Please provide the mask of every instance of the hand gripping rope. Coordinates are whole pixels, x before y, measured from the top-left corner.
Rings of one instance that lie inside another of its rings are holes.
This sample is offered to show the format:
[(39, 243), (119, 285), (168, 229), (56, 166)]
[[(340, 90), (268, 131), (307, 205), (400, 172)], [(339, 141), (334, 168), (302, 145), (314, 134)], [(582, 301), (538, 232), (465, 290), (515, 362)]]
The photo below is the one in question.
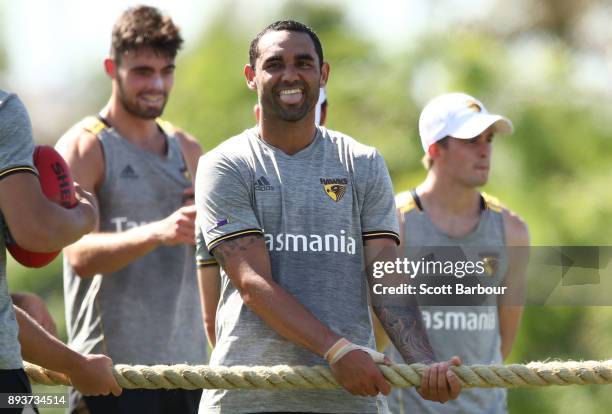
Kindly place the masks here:
[[(318, 366), (311, 367), (299, 366), (248, 366), (220, 367), (179, 365), (165, 366), (115, 365), (114, 370), (115, 377), (120, 386), (127, 389), (269, 389), (332, 389), (340, 387), (328, 367)], [(536, 387), (556, 385), (612, 384), (612, 360), (606, 361), (582, 361), (532, 362), (526, 365), (517, 364), (507, 365), (464, 365), (450, 368), (457, 376), (464, 388), (493, 388)], [(421, 374), (428, 366), (423, 364), (397, 364), (392, 366), (378, 365), (384, 376), (391, 386), (401, 388), (419, 386)], [(70, 385), (69, 379), (64, 375), (25, 362), (25, 370), (32, 383), (48, 385)]]

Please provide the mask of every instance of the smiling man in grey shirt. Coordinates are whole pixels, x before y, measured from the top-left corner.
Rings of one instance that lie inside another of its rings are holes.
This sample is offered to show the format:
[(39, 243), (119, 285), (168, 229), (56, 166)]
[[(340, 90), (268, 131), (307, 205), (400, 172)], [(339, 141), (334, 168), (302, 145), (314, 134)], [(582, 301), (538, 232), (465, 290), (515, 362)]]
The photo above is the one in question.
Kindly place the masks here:
[[(217, 317), (217, 343), (211, 357), (211, 365), (308, 365), (330, 363), (333, 374), (345, 390), (323, 391), (204, 391), (200, 406), (200, 413), (302, 412), (335, 413), (376, 413), (377, 409), (375, 395), (388, 394), (390, 389), (369, 354), (354, 348), (354, 344), (370, 348), (374, 345), (368, 302), (368, 281), (365, 269), (365, 246), (394, 249), (398, 240), (398, 226), (395, 214), (392, 185), (383, 159), (374, 148), (368, 147), (343, 134), (315, 126), (315, 109), (320, 87), (325, 86), (329, 72), (318, 37), (307, 27), (292, 20), (269, 25), (251, 42), (250, 63), (244, 69), (249, 88), (257, 91), (261, 113), (259, 125), (223, 143), (200, 160), (196, 182), (196, 203), (199, 223), (207, 246), (221, 266), (222, 288)], [(418, 360), (429, 362), (433, 360), (418, 312), (407, 308), (403, 315), (397, 315), (416, 328), (405, 332), (412, 337), (404, 351)], [(446, 379), (449, 362), (438, 364), (428, 375), (441, 380), (438, 388), (425, 386), (421, 391), (425, 397), (443, 401), (456, 397), (460, 389), (456, 378)], [(386, 317), (386, 328), (400, 327), (392, 317)], [(350, 351), (339, 357), (341, 349)]]

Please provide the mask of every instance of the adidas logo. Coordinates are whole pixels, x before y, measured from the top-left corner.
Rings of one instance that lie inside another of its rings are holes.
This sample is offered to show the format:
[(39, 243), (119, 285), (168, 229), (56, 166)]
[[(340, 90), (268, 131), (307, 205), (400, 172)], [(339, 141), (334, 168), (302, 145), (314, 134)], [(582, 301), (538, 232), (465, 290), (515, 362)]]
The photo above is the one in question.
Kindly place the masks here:
[(274, 188), (270, 183), (265, 176), (261, 176), (256, 182), (254, 187), (256, 191), (270, 191), (274, 190)]
[(138, 176), (134, 170), (130, 165), (128, 165), (121, 171), (120, 176), (122, 178), (132, 179), (136, 179), (139, 177)]

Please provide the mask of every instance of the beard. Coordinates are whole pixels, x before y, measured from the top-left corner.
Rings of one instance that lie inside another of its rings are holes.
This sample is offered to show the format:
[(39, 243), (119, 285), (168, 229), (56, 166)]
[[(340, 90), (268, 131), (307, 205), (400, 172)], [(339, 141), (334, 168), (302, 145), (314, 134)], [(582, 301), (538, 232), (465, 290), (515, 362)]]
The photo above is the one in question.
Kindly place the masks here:
[(261, 99), (261, 104), (266, 114), (270, 114), (276, 118), (288, 122), (296, 122), (301, 120), (315, 107), (318, 97), (313, 96), (312, 90), (307, 84), (302, 85), (295, 85), (295, 87), (300, 87), (303, 89), (304, 99), (300, 106), (282, 104), (276, 90), (286, 88), (291, 86), (284, 85), (280, 85), (267, 93), (263, 92)]
[(164, 93), (164, 99), (160, 107), (145, 106), (140, 104), (137, 97), (130, 97), (125, 91), (122, 79), (118, 77), (119, 100), (126, 112), (136, 117), (149, 120), (158, 118), (162, 114), (168, 99), (167, 93)]

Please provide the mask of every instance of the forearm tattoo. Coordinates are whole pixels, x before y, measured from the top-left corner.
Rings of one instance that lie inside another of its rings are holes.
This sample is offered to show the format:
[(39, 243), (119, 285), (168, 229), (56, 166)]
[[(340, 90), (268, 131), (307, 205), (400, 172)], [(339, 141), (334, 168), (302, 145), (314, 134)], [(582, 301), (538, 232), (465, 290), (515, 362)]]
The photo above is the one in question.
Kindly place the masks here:
[(429, 342), (426, 331), (418, 305), (414, 302), (405, 306), (375, 306), (374, 309), (380, 321), (392, 342), (396, 347), (408, 365), (415, 362), (428, 364), (436, 361), (434, 352)]
[(225, 267), (226, 258), (230, 257), (241, 251), (245, 251), (253, 244), (257, 241), (263, 238), (260, 234), (241, 236), (224, 241), (214, 248), (212, 253), (220, 266)]

